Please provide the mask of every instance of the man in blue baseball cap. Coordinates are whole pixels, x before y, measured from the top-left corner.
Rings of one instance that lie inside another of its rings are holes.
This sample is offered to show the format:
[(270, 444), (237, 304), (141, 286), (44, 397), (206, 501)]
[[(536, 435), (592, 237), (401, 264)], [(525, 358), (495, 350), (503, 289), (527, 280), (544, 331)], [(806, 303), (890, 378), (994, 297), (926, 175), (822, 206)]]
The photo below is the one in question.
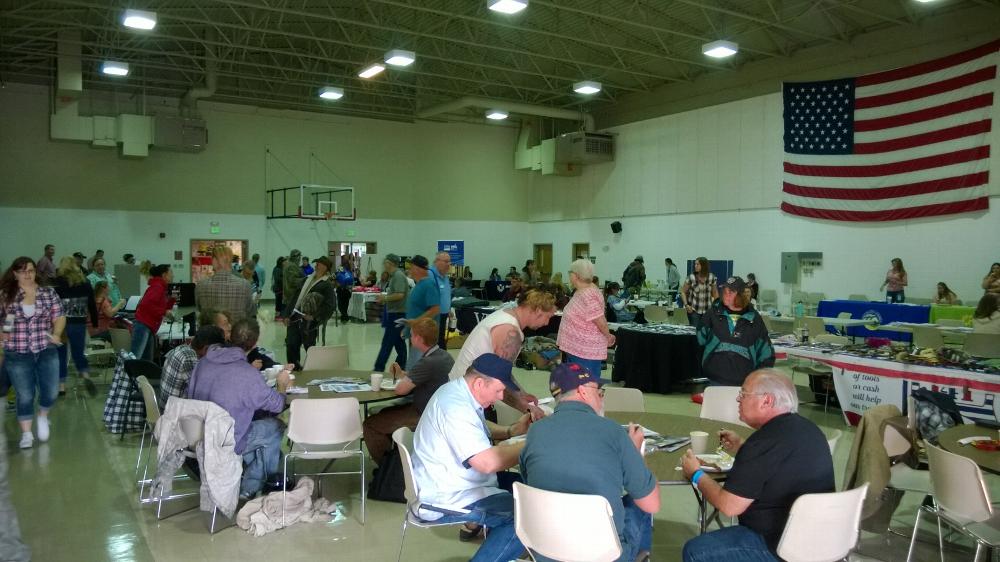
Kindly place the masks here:
[(621, 562), (643, 559), (651, 549), (652, 525), (651, 515), (660, 509), (660, 499), (657, 481), (642, 458), (643, 435), (642, 428), (631, 423), (626, 431), (618, 423), (603, 417), (603, 386), (609, 382), (591, 373), (588, 368), (577, 364), (562, 363), (550, 374), (550, 391), (558, 402), (553, 414), (531, 425), (526, 445), (520, 456), (520, 473), (526, 484), (541, 489), (565, 493), (601, 495), (607, 499), (612, 508), (616, 528), (622, 548)]
[(483, 410), (503, 398), (504, 390), (519, 391), (512, 375), (512, 362), (492, 353), (486, 353), (476, 358), (463, 376), (440, 387), (430, 399), (417, 426), (414, 438), (413, 473), (419, 490), (419, 508), (414, 513), (423, 520), (440, 522), (465, 522), (489, 528), (489, 533), (472, 561), (510, 560), (518, 558), (524, 548), (515, 535), (514, 524), (512, 486), (517, 476), (503, 471), (517, 464), (524, 442), (494, 445), (493, 441), (502, 441), (525, 433), (531, 423), (531, 414), (526, 414), (511, 426), (500, 426), (485, 419)]

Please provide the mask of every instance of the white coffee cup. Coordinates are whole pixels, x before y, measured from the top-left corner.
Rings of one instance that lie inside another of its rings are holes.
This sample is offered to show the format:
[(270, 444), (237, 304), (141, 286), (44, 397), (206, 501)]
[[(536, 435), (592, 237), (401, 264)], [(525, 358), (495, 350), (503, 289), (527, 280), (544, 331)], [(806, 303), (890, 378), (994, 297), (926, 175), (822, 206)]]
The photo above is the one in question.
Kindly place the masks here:
[(370, 377), (370, 383), (372, 390), (376, 391), (380, 389), (383, 378), (383, 373), (372, 373)]
[(703, 454), (707, 452), (708, 446), (708, 441), (709, 433), (702, 431), (692, 431), (689, 436), (691, 441), (690, 446), (695, 454)]

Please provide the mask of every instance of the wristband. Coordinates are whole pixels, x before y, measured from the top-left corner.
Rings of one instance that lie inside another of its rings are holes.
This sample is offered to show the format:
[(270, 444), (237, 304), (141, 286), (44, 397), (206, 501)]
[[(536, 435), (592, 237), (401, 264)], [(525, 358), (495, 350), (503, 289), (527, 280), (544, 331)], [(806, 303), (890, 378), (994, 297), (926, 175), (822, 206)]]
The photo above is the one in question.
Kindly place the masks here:
[(508, 439), (514, 437), (512, 430), (513, 426), (513, 424), (512, 424), (508, 426)]
[(692, 474), (691, 481), (692, 485), (697, 487), (699, 479), (705, 475), (702, 469), (698, 469)]

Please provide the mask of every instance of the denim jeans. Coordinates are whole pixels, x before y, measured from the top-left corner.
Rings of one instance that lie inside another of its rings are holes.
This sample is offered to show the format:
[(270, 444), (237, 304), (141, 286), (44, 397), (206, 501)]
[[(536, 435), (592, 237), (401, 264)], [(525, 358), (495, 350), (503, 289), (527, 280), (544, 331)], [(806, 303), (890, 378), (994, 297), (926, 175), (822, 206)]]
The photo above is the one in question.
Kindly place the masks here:
[(78, 323), (67, 323), (65, 327), (65, 332), (69, 344), (57, 347), (59, 359), (59, 379), (61, 384), (66, 380), (68, 372), (68, 355), (71, 353), (77, 372), (81, 374), (89, 373), (89, 364), (85, 354), (86, 330), (86, 324)]
[(379, 372), (381, 372), (385, 370), (391, 351), (395, 349), (397, 357), (396, 362), (402, 366), (406, 365), (407, 357), (407, 347), (402, 337), (402, 327), (395, 324), (395, 320), (404, 318), (404, 313), (384, 313), (382, 324), (384, 328), (384, 332), (381, 344), (373, 370)]
[(30, 549), (22, 542), (15, 509), (10, 498), (10, 490), (8, 478), (6, 436), (4, 432), (0, 430), (0, 555), (4, 561), (19, 562), (26, 562), (31, 560)]
[(5, 355), (4, 366), (16, 392), (16, 401), (17, 417), (19, 421), (31, 420), (34, 413), (35, 389), (38, 388), (38, 398), (40, 410), (46, 411), (52, 408), (58, 395), (59, 370), (58, 363), (58, 354), (54, 346), (51, 345), (39, 353), (17, 353), (8, 351)]
[(902, 290), (898, 291), (886, 291), (887, 300), (892, 303), (905, 303), (905, 292)]
[(137, 321), (133, 323), (131, 350), (136, 359), (143, 359), (152, 360), (153, 352), (153, 345), (151, 340), (153, 336), (151, 329), (141, 322)]
[(579, 365), (586, 368), (595, 376), (600, 377), (601, 372), (602, 362), (600, 359), (586, 359), (578, 357), (568, 353), (565, 353), (565, 362)]
[(749, 528), (741, 525), (736, 525), (698, 536), (686, 542), (683, 548), (683, 562), (727, 562), (733, 560), (737, 560), (745, 562), (779, 562), (778, 558), (769, 549), (762, 536)]
[(268, 476), (279, 473), (281, 451), (280, 447), (285, 428), (283, 423), (276, 417), (269, 417), (252, 421), (248, 430), (246, 444), (243, 455), (243, 462), (245, 466), (240, 484), (240, 495), (247, 496), (261, 491)]
[(692, 313), (688, 313), (688, 317), (689, 325), (693, 326), (696, 330), (700, 329), (705, 314), (699, 314), (695, 312), (690, 312)]
[[(622, 550), (621, 555), (616, 562), (629, 562), (634, 561), (640, 551), (644, 550), (650, 552), (652, 548), (652, 515), (642, 511), (634, 502), (631, 496), (626, 495), (622, 499), (625, 508), (624, 525), (622, 529), (617, 529)], [(557, 562), (535, 552), (534, 559), (540, 562)]]
[(525, 548), (515, 534), (513, 496), (507, 491), (484, 498), (464, 507), (470, 513), (461, 515), (446, 515), (434, 522), (438, 523), (471, 522), (484, 526), (489, 530), (486, 538), (472, 559), (472, 562), (506, 562), (517, 559)]

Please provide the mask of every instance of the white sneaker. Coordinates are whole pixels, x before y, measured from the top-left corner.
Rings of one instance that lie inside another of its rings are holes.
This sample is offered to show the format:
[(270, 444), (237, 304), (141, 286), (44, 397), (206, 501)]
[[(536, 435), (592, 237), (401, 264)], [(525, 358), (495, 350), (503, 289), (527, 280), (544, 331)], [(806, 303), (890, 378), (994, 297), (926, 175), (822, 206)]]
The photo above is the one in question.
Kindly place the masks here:
[(43, 442), (47, 442), (49, 438), (50, 432), (50, 426), (49, 421), (47, 416), (38, 416), (37, 421), (37, 434), (39, 441)]
[(27, 432), (23, 432), (19, 444), (19, 448), (24, 449), (28, 449), (32, 447), (34, 438), (31, 432), (29, 431)]

